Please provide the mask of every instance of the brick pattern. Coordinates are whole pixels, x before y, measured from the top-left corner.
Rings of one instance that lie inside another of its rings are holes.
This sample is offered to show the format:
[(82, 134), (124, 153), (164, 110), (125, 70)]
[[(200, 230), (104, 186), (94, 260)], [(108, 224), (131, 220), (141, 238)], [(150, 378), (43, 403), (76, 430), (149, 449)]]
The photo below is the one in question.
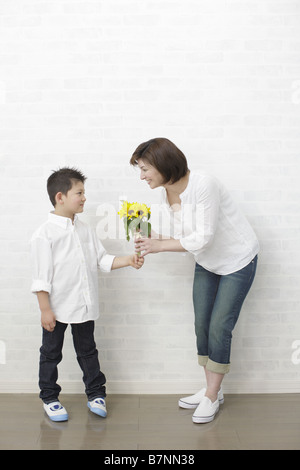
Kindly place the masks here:
[[(106, 248), (112, 253), (123, 254), (132, 250), (133, 245), (116, 235), (108, 238), (103, 235), (105, 214), (110, 213), (110, 225), (118, 227), (116, 211), (121, 197), (153, 204), (158, 201), (158, 191), (152, 191), (139, 180), (137, 172), (127, 164), (137, 144), (156, 136), (164, 136), (174, 141), (185, 153), (192, 169), (203, 168), (219, 177), (228, 187), (256, 230), (261, 246), (257, 276), (234, 334), (231, 373), (226, 382), (232, 390), (255, 391), (258, 383), (261, 390), (295, 390), (300, 384), (300, 365), (291, 359), (298, 355), (293, 347), (300, 338), (299, 306), (300, 220), (299, 210), (300, 40), (300, 5), (294, 0), (186, 0), (87, 0), (2, 0), (0, 6), (0, 156), (1, 165), (0, 288), (0, 389), (14, 389), (13, 383), (36, 385), (40, 329), (37, 303), (30, 291), (28, 241), (32, 233), (45, 219), (50, 208), (44, 182), (52, 170), (64, 165), (78, 166), (88, 175), (86, 212), (81, 217), (100, 231)], [(127, 269), (100, 276), (102, 317), (97, 323), (96, 333), (102, 366), (113, 389), (121, 391), (181, 391), (203, 379), (196, 360), (191, 291), (194, 263), (189, 255), (167, 253), (148, 257), (142, 272)], [(64, 359), (60, 369), (61, 382), (77, 384), (82, 380), (75, 358), (70, 335), (66, 335)]]

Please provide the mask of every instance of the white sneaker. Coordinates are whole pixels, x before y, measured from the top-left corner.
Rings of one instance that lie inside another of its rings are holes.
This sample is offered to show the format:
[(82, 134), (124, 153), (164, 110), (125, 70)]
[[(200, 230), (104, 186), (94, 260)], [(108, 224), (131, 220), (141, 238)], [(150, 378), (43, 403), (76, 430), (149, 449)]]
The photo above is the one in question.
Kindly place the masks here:
[(195, 411), (193, 415), (192, 419), (194, 423), (207, 423), (212, 421), (219, 410), (219, 402), (218, 398), (213, 404), (211, 401), (208, 397), (205, 396), (201, 401), (201, 402)]
[(91, 401), (88, 401), (87, 405), (91, 412), (92, 412), (104, 418), (108, 415), (107, 414), (106, 406), (104, 398), (97, 398)]
[[(199, 405), (201, 401), (204, 397), (206, 392), (206, 388), (204, 388), (200, 390), (200, 391), (193, 395), (183, 398), (180, 399), (178, 403), (179, 407), (186, 409), (195, 409)], [(218, 393), (218, 398), (219, 404), (223, 404), (224, 402), (224, 397), (223, 392), (221, 387)]]
[(43, 404), (44, 409), (50, 419), (55, 422), (66, 421), (68, 420), (68, 414), (65, 408), (61, 405), (59, 401), (56, 401), (49, 404)]

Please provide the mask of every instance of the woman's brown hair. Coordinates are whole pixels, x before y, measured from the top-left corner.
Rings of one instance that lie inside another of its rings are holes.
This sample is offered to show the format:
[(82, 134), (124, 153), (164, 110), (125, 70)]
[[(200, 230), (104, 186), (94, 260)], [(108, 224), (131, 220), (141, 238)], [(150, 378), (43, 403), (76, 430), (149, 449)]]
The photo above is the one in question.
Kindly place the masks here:
[(175, 183), (187, 174), (188, 170), (188, 164), (185, 156), (177, 146), (169, 140), (165, 138), (155, 138), (139, 145), (134, 152), (130, 160), (130, 164), (134, 166), (138, 164), (138, 160), (141, 159), (157, 169), (157, 171), (164, 177), (164, 183)]

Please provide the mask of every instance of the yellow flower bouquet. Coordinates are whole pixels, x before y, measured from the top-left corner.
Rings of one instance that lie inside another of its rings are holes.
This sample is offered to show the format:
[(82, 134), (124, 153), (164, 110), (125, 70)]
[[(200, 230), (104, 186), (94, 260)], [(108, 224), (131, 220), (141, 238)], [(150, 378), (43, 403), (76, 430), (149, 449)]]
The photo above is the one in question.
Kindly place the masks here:
[(149, 221), (151, 213), (150, 208), (145, 205), (147, 204), (134, 203), (130, 203), (127, 201), (122, 201), (122, 207), (118, 213), (121, 219), (123, 219), (124, 225), (127, 241), (131, 240), (130, 239), (130, 234), (134, 237), (150, 237), (151, 231), (151, 224)]

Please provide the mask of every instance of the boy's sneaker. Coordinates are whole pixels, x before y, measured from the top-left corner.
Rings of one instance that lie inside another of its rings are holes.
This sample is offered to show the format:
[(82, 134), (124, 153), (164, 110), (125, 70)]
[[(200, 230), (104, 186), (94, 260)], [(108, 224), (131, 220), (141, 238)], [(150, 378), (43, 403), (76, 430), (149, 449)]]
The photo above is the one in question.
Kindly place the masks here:
[(107, 412), (106, 408), (105, 399), (103, 398), (96, 398), (96, 399), (89, 401), (88, 401), (87, 405), (91, 412), (92, 412), (104, 418), (107, 416)]
[[(205, 388), (204, 388), (200, 390), (200, 391), (193, 395), (183, 398), (180, 399), (178, 403), (179, 407), (186, 409), (194, 409), (198, 406), (205, 396), (206, 390)], [(218, 398), (219, 404), (223, 404), (224, 402), (224, 397), (223, 392), (221, 387), (218, 393)]]
[(65, 408), (61, 405), (59, 401), (56, 401), (49, 404), (43, 404), (44, 409), (50, 419), (51, 420), (55, 422), (66, 421), (68, 420), (68, 414)]

